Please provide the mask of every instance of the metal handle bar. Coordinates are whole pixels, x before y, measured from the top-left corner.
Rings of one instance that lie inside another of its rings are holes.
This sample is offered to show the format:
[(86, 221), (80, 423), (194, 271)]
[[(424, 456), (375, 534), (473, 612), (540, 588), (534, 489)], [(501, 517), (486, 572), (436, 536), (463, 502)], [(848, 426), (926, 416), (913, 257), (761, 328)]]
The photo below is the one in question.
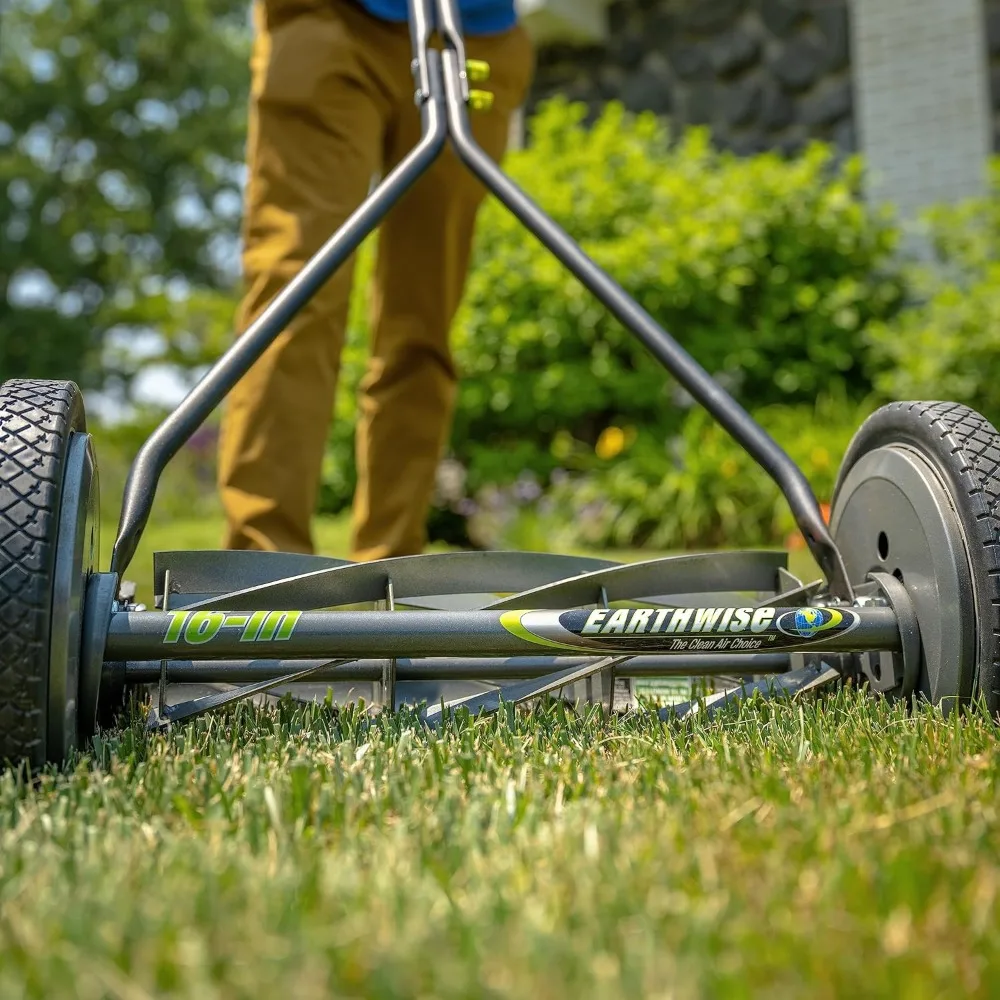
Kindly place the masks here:
[[(831, 537), (812, 487), (794, 461), (736, 400), (504, 173), (477, 143), (470, 128), (467, 110), (468, 93), (464, 44), (455, 0), (435, 0), (436, 18), (430, 0), (409, 0), (416, 98), (421, 107), (422, 133), (421, 141), (236, 342), (139, 450), (126, 484), (118, 536), (114, 546), (111, 570), (121, 575), (134, 554), (151, 509), (156, 486), (166, 464), (282, 330), (302, 306), (376, 227), (390, 208), (432, 163), (449, 138), (461, 160), (477, 177), (616, 318), (640, 340), (689, 393), (750, 454), (781, 490), (809, 547), (825, 575), (832, 594), (850, 600), (854, 594), (840, 553)], [(445, 46), (442, 53), (428, 47), (431, 29), (436, 24)]]

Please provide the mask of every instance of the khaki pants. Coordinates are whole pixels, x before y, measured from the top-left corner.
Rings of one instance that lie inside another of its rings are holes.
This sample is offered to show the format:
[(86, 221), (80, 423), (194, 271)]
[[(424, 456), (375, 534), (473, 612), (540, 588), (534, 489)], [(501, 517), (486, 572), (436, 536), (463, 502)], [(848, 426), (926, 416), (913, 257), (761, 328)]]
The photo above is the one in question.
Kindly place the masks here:
[[(414, 104), (409, 28), (372, 18), (350, 0), (257, 0), (247, 160), (249, 173), (244, 229), (246, 293), (236, 324), (242, 332), (365, 198), (373, 176), (386, 174), (419, 141), (419, 113)], [(389, 213), (381, 226), (371, 301), (371, 358), (362, 386), (356, 447), (359, 480), (353, 511), (352, 556), (359, 560), (418, 553), (426, 542), (425, 525), (438, 465), (450, 432), (456, 377), (449, 349), (449, 330), (464, 290), (476, 214), (486, 192), (449, 148)], [(332, 414), (352, 283), (353, 258), (326, 283), (233, 391), (225, 406), (219, 454), (219, 485), (227, 521), (226, 548), (312, 552), (311, 528), (325, 443)], [(532, 44), (521, 26), (501, 35), (467, 39), (468, 57), (490, 62), (494, 109), (470, 115), (478, 142), (497, 161), (505, 151), (511, 116), (525, 97), (533, 69)]]

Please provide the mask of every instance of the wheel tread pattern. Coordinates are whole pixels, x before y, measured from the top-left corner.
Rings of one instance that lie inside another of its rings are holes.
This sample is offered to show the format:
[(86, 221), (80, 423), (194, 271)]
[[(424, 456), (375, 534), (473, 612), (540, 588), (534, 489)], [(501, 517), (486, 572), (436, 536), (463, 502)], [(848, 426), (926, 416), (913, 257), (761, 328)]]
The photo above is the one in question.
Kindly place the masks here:
[(63, 466), (69, 433), (83, 422), (79, 388), (71, 382), (16, 379), (0, 385), (0, 633), (0, 761), (28, 760), (33, 768), (44, 763), (51, 593)]

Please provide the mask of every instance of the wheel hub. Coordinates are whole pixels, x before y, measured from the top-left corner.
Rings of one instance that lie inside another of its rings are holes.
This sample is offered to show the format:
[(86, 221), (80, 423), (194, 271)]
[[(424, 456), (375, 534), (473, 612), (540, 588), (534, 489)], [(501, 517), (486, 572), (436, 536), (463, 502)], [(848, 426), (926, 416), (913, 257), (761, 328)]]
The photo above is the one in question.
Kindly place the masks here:
[(99, 501), (97, 472), (89, 434), (74, 431), (67, 449), (56, 548), (56, 560), (54, 570), (49, 661), (47, 738), (50, 758), (62, 760), (77, 746), (79, 735), (89, 736), (93, 726), (80, 715), (80, 691), (88, 687), (88, 678), (81, 683), (81, 651), (86, 585), (98, 559), (99, 531)]
[(903, 584), (912, 601), (919, 625), (922, 656), (917, 691), (932, 701), (970, 695), (974, 680), (976, 611), (969, 562), (961, 524), (939, 476), (925, 458), (907, 445), (891, 444), (862, 455), (846, 475), (837, 492), (832, 509), (831, 530), (843, 556), (852, 583), (862, 583), (870, 572), (891, 574)]

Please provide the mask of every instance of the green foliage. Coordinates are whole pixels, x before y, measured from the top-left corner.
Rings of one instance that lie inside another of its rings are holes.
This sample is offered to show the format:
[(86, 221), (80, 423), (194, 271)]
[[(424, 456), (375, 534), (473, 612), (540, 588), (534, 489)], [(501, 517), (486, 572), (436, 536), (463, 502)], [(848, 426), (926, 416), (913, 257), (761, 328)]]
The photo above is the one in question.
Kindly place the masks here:
[[(809, 435), (799, 426), (818, 396), (836, 398), (852, 412), (871, 389), (863, 336), (867, 323), (895, 316), (906, 289), (890, 262), (898, 234), (888, 218), (863, 206), (858, 161), (835, 164), (830, 150), (817, 144), (790, 162), (773, 153), (742, 160), (713, 150), (704, 130), (692, 130), (674, 141), (653, 115), (630, 116), (611, 104), (592, 128), (583, 128), (584, 107), (556, 99), (545, 104), (531, 123), (531, 145), (507, 157), (506, 169), (572, 237), (751, 410), (761, 410), (793, 444)], [(598, 536), (613, 543), (702, 544), (741, 523), (731, 542), (774, 537), (775, 501), (760, 477), (731, 450), (652, 357), (499, 203), (489, 198), (480, 214), (473, 268), (452, 341), (461, 376), (449, 474), (435, 517), (434, 530), (456, 541), (503, 537), (499, 524), (524, 523), (523, 509), (567, 472), (581, 495), (606, 500)], [(353, 482), (349, 410), (340, 410), (329, 453), (322, 509), (335, 512), (349, 503)], [(341, 402), (352, 409), (364, 341), (363, 312), (354, 310)], [(707, 489), (714, 452), (740, 463), (739, 483)], [(822, 419), (832, 418), (840, 403), (822, 410)], [(823, 482), (825, 469), (806, 464)]]
[[(175, 0), (163, 5), (115, 0), (14, 0), (4, 4), (0, 39), (0, 201), (0, 380), (16, 376), (73, 377), (88, 387), (130, 377), (136, 363), (127, 349), (144, 332), (180, 310), (187, 321), (211, 300), (211, 291), (232, 286), (240, 205), (239, 190), (248, 78), (248, 6), (245, 0)], [(189, 345), (197, 330), (183, 323), (180, 341)], [(103, 352), (109, 330), (123, 349)], [(179, 306), (191, 290), (201, 294)]]
[(990, 997), (1000, 976), (1000, 826), (996, 821), (1000, 774), (996, 721), (980, 709), (947, 718), (926, 706), (893, 705), (847, 688), (821, 700), (745, 704), (713, 722), (660, 723), (652, 713), (611, 720), (595, 709), (577, 718), (553, 706), (474, 721), (461, 717), (430, 733), (406, 713), (367, 722), (356, 708), (242, 705), (159, 735), (146, 733), (142, 714), (128, 727), (103, 733), (86, 757), (30, 782), (0, 777), (0, 996), (33, 1000), (169, 997), (173, 1000), (354, 997), (519, 1000), (633, 1000), (637, 997), (715, 998)]
[[(621, 462), (579, 484), (567, 481), (555, 495), (568, 503), (563, 519), (576, 525), (583, 539), (593, 544), (621, 545), (638, 542), (657, 548), (681, 548), (693, 546), (769, 545), (782, 542), (795, 526), (783, 496), (763, 471), (703, 410), (692, 410), (674, 443), (674, 459), (661, 477), (657, 477), (658, 463)], [(821, 501), (829, 502), (841, 458), (853, 433), (872, 408), (866, 404), (853, 404), (842, 395), (824, 395), (813, 405), (774, 405), (756, 410), (755, 417), (802, 468)], [(590, 524), (583, 516), (590, 512)]]
[[(811, 401), (833, 381), (842, 380), (853, 399), (869, 391), (860, 334), (869, 320), (893, 316), (903, 297), (900, 283), (888, 268), (896, 229), (863, 206), (858, 189), (861, 167), (854, 161), (835, 167), (830, 149), (816, 145), (791, 162), (771, 153), (744, 160), (713, 151), (705, 131), (691, 130), (672, 145), (662, 124), (652, 116), (629, 117), (612, 104), (590, 131), (580, 126), (584, 108), (557, 100), (546, 105), (532, 124), (532, 145), (509, 158), (507, 169), (610, 275), (749, 407)], [(571, 440), (593, 448), (608, 424), (632, 424), (664, 437), (679, 425), (684, 399), (644, 348), (503, 208), (491, 200), (481, 215), (476, 261), (454, 342), (463, 378), (455, 437), (456, 456), (468, 467), (471, 485), (508, 480), (524, 462), (539, 476), (572, 459)]]
[[(173, 523), (177, 518), (188, 519), (213, 515), (220, 509), (216, 493), (215, 461), (216, 457), (216, 428), (214, 422), (196, 432), (171, 461), (161, 476), (156, 492), (154, 518)], [(89, 425), (98, 461), (100, 494), (102, 514), (106, 521), (117, 523), (127, 476), (136, 453), (166, 415), (160, 408), (140, 407), (133, 412), (130, 420), (106, 426), (92, 420)], [(221, 538), (221, 529), (215, 533)]]
[[(624, 460), (606, 462), (583, 475), (558, 474), (546, 493), (533, 492), (525, 477), (506, 488), (490, 487), (465, 500), (472, 540), (486, 548), (523, 547), (558, 550), (583, 546), (589, 548), (641, 546), (652, 550), (782, 544), (796, 528), (780, 491), (748, 455), (700, 408), (691, 410), (667, 450), (647, 432), (631, 429), (635, 438)], [(757, 410), (756, 417), (803, 469), (822, 502), (829, 502), (841, 458), (854, 432), (873, 407), (870, 403), (853, 403), (841, 393), (824, 395), (813, 405), (776, 404)]]
[(928, 227), (935, 255), (931, 266), (914, 270), (913, 285), (921, 300), (892, 321), (873, 324), (869, 336), (882, 370), (876, 384), (889, 399), (956, 399), (974, 407), (995, 422), (1000, 420), (1000, 191), (1000, 161), (993, 162), (991, 190), (987, 196), (954, 206), (941, 206), (928, 213)]

